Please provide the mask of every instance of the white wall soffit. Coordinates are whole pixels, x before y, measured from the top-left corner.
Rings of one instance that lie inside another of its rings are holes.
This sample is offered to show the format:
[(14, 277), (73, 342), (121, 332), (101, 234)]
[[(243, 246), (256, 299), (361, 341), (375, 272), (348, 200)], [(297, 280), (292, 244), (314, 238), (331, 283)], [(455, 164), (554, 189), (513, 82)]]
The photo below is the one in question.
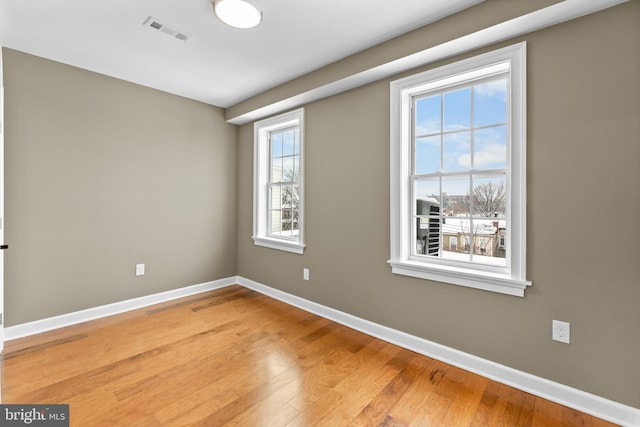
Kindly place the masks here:
[(433, 47), (398, 59), (316, 88), (231, 118), (227, 122), (238, 125), (245, 124), (272, 115), (330, 96), (407, 71), (414, 68), (532, 32), (593, 13), (630, 1), (631, 0), (566, 0), (545, 8), (501, 23)]

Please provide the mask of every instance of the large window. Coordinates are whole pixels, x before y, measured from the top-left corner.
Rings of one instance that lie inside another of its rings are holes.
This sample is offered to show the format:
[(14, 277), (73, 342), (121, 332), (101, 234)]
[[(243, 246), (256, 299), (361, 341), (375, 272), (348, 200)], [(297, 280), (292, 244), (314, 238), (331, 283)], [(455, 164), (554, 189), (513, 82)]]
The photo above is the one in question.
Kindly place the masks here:
[(523, 295), (528, 282), (525, 275), (526, 188), (525, 135), (525, 47), (523, 43), (392, 82), (391, 87), (391, 266), (394, 273), (418, 277), (516, 295)]
[(301, 109), (254, 123), (254, 243), (258, 245), (299, 253), (304, 251), (303, 183), (303, 128), (303, 110)]

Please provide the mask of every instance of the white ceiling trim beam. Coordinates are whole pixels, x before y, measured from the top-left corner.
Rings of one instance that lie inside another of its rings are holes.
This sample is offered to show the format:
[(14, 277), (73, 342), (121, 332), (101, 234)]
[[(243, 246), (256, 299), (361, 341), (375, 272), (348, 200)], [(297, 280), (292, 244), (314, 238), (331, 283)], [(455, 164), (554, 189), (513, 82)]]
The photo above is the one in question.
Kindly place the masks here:
[(566, 0), (545, 8), (501, 23), (450, 41), (381, 65), (302, 93), (239, 115), (228, 119), (227, 122), (238, 125), (245, 124), (281, 112), (376, 81), (395, 75), (408, 70), (529, 33), (584, 16), (624, 3), (631, 0)]

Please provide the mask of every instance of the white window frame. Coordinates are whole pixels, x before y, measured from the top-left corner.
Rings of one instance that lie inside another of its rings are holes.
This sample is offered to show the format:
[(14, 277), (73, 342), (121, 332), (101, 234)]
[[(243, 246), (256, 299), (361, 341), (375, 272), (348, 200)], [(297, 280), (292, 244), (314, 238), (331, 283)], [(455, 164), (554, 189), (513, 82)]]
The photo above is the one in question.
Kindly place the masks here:
[[(393, 273), (512, 295), (524, 296), (524, 291), (532, 283), (526, 279), (526, 41), (517, 44), (394, 81), (390, 85), (391, 132), (390, 137), (390, 188), (391, 242), (389, 263)], [(411, 245), (415, 245), (415, 238), (412, 233), (412, 198), (410, 184), (412, 149), (412, 103), (413, 96), (426, 91), (462, 83), (487, 74), (491, 66), (503, 70), (506, 63), (509, 69), (507, 83), (511, 94), (507, 112), (510, 124), (507, 153), (508, 158), (507, 213), (510, 225), (505, 236), (507, 247), (506, 267), (501, 269), (486, 268), (479, 264), (444, 262), (411, 255)]]
[[(254, 175), (253, 198), (253, 239), (255, 245), (301, 254), (303, 254), (305, 246), (304, 231), (304, 118), (304, 109), (299, 109), (266, 119), (254, 123)], [(298, 188), (299, 193), (298, 232), (297, 239), (285, 238), (269, 235), (268, 215), (269, 203), (268, 189), (270, 165), (270, 147), (269, 136), (272, 132), (297, 125), (299, 132), (299, 165)]]

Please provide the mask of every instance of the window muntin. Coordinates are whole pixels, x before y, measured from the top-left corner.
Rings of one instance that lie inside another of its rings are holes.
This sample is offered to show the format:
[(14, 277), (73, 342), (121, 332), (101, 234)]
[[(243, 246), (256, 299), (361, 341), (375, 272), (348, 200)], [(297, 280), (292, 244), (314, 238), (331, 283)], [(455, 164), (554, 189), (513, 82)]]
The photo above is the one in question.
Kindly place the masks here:
[(394, 273), (424, 278), (522, 296), (528, 283), (525, 274), (526, 211), (525, 110), (525, 44), (522, 43), (392, 82), (391, 88), (391, 258), (389, 262)]
[(304, 249), (304, 188), (303, 184), (304, 148), (304, 118), (303, 109), (300, 109), (256, 122), (254, 126), (254, 237), (254, 244), (301, 254)]

